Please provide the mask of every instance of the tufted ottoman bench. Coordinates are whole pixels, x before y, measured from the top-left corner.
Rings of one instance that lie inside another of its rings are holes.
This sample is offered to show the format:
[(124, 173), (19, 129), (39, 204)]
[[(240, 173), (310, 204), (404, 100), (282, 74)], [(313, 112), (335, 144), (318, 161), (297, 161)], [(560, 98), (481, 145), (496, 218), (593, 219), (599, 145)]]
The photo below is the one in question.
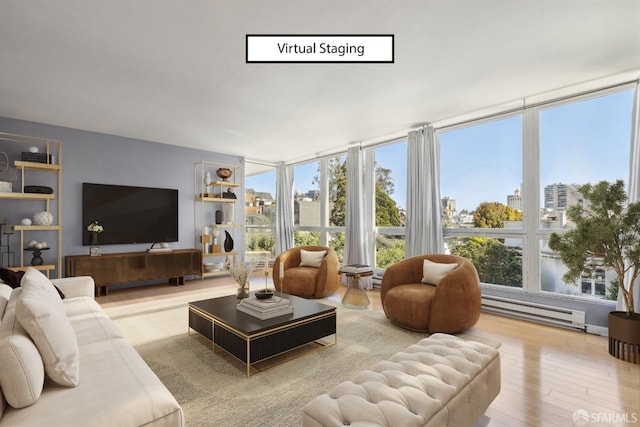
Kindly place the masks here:
[(492, 347), (478, 342), (470, 342), (448, 334), (434, 334), (392, 356), (389, 360), (380, 362), (370, 369), (358, 373), (352, 381), (339, 384), (326, 394), (317, 397), (305, 405), (303, 412), (303, 427), (327, 426), (414, 426), (453, 427), (472, 426), (485, 411), (500, 391), (501, 381), (500, 360), (498, 351)]

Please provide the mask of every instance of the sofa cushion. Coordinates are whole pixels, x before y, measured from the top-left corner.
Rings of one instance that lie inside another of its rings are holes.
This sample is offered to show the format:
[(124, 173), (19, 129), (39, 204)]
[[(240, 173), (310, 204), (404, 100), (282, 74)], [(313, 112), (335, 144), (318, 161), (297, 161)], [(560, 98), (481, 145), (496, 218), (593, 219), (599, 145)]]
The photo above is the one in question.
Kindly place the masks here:
[(320, 267), (325, 256), (327, 252), (326, 250), (322, 251), (311, 251), (301, 250), (300, 253), (301, 261), (299, 267), (313, 267), (318, 268)]
[(16, 314), (18, 319), (35, 343), (42, 357), (47, 375), (56, 383), (65, 386), (77, 386), (79, 379), (79, 353), (77, 340), (67, 316), (62, 302), (48, 278), (36, 269), (29, 267), (21, 281), (22, 291), (16, 306)]
[(458, 267), (458, 263), (436, 263), (431, 261), (427, 259), (424, 259), (423, 266), (423, 277), (421, 281), (423, 283), (437, 285), (443, 277), (453, 270)]
[(42, 359), (35, 344), (17, 319), (15, 311), (16, 303), (21, 292), (20, 287), (14, 291), (7, 306), (3, 321), (0, 325), (0, 367), (0, 383), (6, 400), (13, 408), (23, 408), (36, 402), (42, 393), (44, 381), (44, 368)]
[[(21, 286), (21, 280), (25, 273), (25, 271), (15, 271), (0, 267), (0, 280), (7, 284), (12, 288), (16, 288)], [(64, 294), (57, 286), (53, 285), (58, 293), (61, 299), (65, 298)]]
[(122, 337), (110, 340), (97, 342), (80, 346), (81, 356), (81, 373), (82, 381), (74, 388), (49, 387), (49, 382), (45, 386), (45, 391), (37, 404), (24, 410), (9, 410), (4, 415), (1, 425), (29, 426), (97, 426), (101, 427), (124, 426), (142, 426), (151, 427), (184, 426), (182, 411), (176, 400), (127, 340)]
[(19, 287), (22, 278), (25, 273), (24, 271), (15, 271), (8, 269), (0, 267), (0, 278), (7, 284), (13, 288)]
[(12, 294), (13, 290), (10, 286), (4, 283), (0, 283), (0, 318), (1, 320), (5, 312), (6, 307), (10, 298)]

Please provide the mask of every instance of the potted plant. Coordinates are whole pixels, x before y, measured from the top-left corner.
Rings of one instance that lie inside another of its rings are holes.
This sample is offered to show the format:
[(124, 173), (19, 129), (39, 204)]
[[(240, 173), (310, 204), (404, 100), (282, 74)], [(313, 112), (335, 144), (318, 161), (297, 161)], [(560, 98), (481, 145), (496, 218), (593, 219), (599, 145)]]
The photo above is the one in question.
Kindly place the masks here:
[(562, 278), (569, 283), (575, 283), (585, 271), (592, 269), (597, 265), (610, 268), (616, 273), (619, 289), (622, 293), (626, 311), (614, 311), (609, 314), (609, 353), (621, 359), (640, 363), (640, 314), (635, 311), (633, 290), (635, 281), (640, 273), (640, 202), (628, 203), (623, 180), (618, 180), (613, 184), (603, 180), (595, 185), (587, 184), (579, 187), (579, 192), (588, 203), (569, 206), (567, 213), (568, 217), (576, 226), (562, 233), (551, 233), (548, 247), (557, 252), (568, 270)]

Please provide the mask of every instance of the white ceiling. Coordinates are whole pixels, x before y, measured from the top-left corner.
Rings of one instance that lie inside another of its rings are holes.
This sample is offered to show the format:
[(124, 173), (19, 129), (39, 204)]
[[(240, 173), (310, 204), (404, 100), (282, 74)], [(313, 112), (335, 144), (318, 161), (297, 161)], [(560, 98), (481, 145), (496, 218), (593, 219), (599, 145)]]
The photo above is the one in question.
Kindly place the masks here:
[[(0, 116), (27, 120), (243, 156), (267, 162), (293, 161), (351, 144), (399, 134), (426, 122), (434, 122), (578, 83), (640, 69), (640, 0), (625, 0), (183, 0), (2, 0), (0, 7)], [(395, 64), (245, 64), (245, 34), (395, 34)]]

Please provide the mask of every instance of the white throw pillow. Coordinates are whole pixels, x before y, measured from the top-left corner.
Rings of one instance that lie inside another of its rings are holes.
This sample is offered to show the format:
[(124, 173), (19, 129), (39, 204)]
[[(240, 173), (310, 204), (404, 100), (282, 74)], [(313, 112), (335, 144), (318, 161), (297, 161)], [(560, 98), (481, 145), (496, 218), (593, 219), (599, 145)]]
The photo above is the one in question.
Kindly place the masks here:
[(440, 281), (444, 276), (458, 267), (458, 263), (436, 263), (431, 261), (427, 259), (424, 259), (423, 268), (423, 277), (421, 281), (423, 283), (435, 285), (438, 285)]
[(44, 381), (44, 368), (42, 359), (35, 344), (16, 318), (15, 307), (21, 288), (16, 288), (7, 307), (0, 328), (0, 385), (7, 403), (15, 408), (24, 408), (36, 402), (42, 393)]
[(63, 303), (48, 278), (37, 270), (29, 267), (26, 272), (21, 282), (22, 292), (17, 302), (16, 313), (18, 320), (34, 341), (43, 360), (46, 374), (59, 385), (76, 387), (79, 380), (79, 352), (77, 340), (71, 325), (66, 315)]
[(322, 251), (311, 251), (301, 250), (301, 261), (300, 266), (314, 267), (319, 268), (327, 252), (326, 250)]

